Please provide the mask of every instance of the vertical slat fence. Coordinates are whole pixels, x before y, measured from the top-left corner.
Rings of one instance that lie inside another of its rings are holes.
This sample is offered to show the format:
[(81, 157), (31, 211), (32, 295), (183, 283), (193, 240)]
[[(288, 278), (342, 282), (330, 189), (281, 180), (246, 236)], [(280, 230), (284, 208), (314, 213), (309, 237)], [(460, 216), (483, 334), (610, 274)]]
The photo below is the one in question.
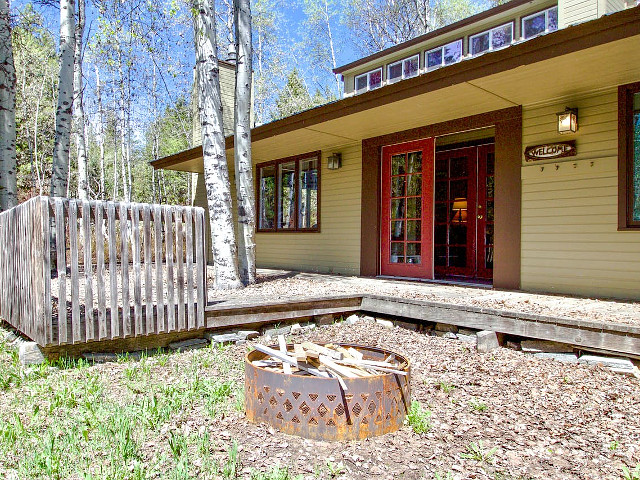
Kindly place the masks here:
[(80, 201), (58, 198), (36, 197), (0, 215), (0, 243), (4, 249), (0, 261), (0, 317), (43, 346), (72, 344), (203, 328), (206, 303), (206, 257), (204, 235), (204, 210), (200, 208), (91, 201)]

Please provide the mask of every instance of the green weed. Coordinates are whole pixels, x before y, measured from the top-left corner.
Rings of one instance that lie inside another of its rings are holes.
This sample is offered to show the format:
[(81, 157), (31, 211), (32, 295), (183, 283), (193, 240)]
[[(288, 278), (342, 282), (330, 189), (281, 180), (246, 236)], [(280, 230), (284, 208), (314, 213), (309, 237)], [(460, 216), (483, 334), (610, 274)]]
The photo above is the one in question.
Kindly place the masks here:
[(342, 462), (338, 463), (339, 464), (334, 464), (328, 460), (327, 464), (327, 468), (330, 476), (330, 478), (334, 478), (343, 473), (344, 473), (345, 469), (345, 468)]
[(431, 413), (429, 410), (424, 410), (419, 402), (415, 400), (411, 402), (411, 406), (407, 415), (407, 420), (409, 424), (412, 428), (415, 433), (420, 434), (425, 433), (429, 431), (431, 427), (430, 419)]
[(288, 467), (273, 466), (270, 470), (266, 472), (262, 472), (254, 470), (251, 473), (251, 480), (302, 480), (303, 476), (299, 475), (293, 478), (289, 472)]
[(467, 459), (471, 459), (480, 462), (487, 463), (491, 463), (493, 459), (494, 455), (497, 450), (497, 447), (493, 447), (492, 449), (485, 449), (482, 441), (477, 442), (479, 443), (471, 442), (467, 447), (467, 453), (462, 453), (460, 457)]
[(487, 406), (486, 403), (472, 399), (469, 403), (473, 410), (480, 412), (483, 412), (487, 410)]
[(452, 384), (447, 383), (446, 381), (440, 380), (437, 385), (438, 388), (445, 393), (449, 393), (455, 390), (456, 386)]
[(631, 471), (627, 466), (623, 466), (622, 469), (623, 479), (626, 480), (640, 480), (640, 464), (637, 464), (635, 468)]

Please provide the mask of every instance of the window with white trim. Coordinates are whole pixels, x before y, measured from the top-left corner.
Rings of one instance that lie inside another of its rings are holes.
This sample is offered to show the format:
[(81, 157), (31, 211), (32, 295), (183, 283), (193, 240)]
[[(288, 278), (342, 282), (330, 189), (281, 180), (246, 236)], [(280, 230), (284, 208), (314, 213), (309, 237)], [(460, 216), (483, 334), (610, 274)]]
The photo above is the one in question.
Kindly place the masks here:
[(362, 93), (372, 89), (379, 88), (382, 84), (382, 68), (379, 68), (366, 73), (355, 77), (355, 89), (356, 93)]
[(527, 39), (531, 38), (542, 33), (554, 31), (558, 29), (558, 9), (557, 6), (522, 18), (522, 38)]
[(418, 54), (391, 64), (387, 66), (387, 78), (389, 83), (404, 79), (413, 77), (418, 75), (419, 71), (419, 55)]
[(462, 39), (450, 43), (425, 52), (425, 63), (427, 71), (433, 70), (449, 64), (457, 63), (462, 57)]
[(473, 55), (505, 47), (512, 43), (513, 39), (513, 22), (512, 22), (491, 29), (481, 33), (474, 35), (469, 38), (469, 52)]

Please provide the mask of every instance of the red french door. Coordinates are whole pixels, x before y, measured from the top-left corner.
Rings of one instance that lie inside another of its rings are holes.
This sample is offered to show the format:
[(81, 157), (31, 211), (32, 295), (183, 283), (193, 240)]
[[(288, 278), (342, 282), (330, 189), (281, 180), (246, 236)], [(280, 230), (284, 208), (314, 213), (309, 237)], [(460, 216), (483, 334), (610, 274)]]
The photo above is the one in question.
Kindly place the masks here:
[(440, 152), (436, 155), (435, 168), (435, 215), (434, 238), (435, 250), (434, 254), (435, 272), (438, 276), (457, 276), (486, 279), (491, 279), (493, 270), (494, 190), (494, 145), (490, 144), (477, 147), (462, 148)]
[(429, 138), (421, 140), (382, 148), (381, 260), (381, 275), (419, 278), (433, 278), (433, 194), (434, 138)]

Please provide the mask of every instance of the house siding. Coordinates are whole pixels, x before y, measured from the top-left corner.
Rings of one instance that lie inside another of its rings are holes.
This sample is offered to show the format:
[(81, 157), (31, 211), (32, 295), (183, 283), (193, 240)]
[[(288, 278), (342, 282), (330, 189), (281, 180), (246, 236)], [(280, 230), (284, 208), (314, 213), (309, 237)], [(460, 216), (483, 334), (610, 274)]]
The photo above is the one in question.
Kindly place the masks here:
[(361, 206), (361, 143), (332, 150), (342, 152), (342, 168), (338, 170), (327, 170), (327, 158), (332, 152), (322, 152), (320, 198), (320, 233), (256, 233), (257, 257), (257, 265), (261, 268), (276, 268), (327, 273), (338, 273), (348, 275), (358, 275), (360, 271), (360, 228)]
[[(523, 146), (573, 139), (576, 140), (578, 155), (561, 161), (523, 165), (522, 172), (522, 256), (521, 264), (522, 286), (523, 290), (552, 291), (591, 296), (609, 296), (640, 299), (640, 232), (617, 231), (618, 201), (617, 134), (617, 90), (611, 90), (594, 95), (550, 105), (523, 109)], [(555, 112), (563, 110), (566, 105), (579, 108), (579, 129), (576, 135), (562, 136), (556, 133)]]

